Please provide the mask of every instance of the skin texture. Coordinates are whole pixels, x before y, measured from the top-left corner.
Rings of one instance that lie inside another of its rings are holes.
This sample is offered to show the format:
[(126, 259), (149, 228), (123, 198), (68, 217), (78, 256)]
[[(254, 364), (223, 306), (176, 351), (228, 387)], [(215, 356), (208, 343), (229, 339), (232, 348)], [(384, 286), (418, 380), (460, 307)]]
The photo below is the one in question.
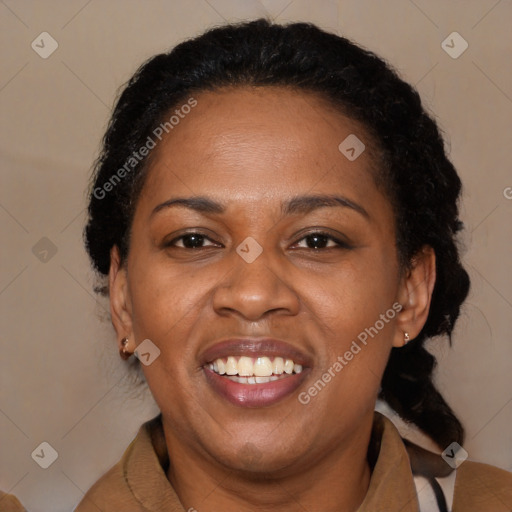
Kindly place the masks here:
[[(119, 339), (129, 337), (128, 352), (147, 337), (161, 349), (161, 355), (143, 371), (163, 415), (164, 430), (171, 461), (168, 476), (184, 506), (204, 511), (357, 510), (368, 489), (370, 473), (366, 458), (376, 396), (391, 347), (404, 344), (404, 331), (414, 339), (426, 320), (435, 278), (435, 256), (428, 246), (418, 254), (409, 270), (400, 271), (396, 250), (394, 216), (389, 200), (376, 185), (371, 170), (371, 141), (361, 126), (342, 115), (316, 95), (277, 87), (242, 88), (195, 94), (198, 104), (154, 151), (134, 217), (128, 259), (120, 264), (117, 248), (111, 250), (110, 291), (112, 318)], [(201, 353), (221, 340), (239, 336), (268, 336), (285, 340), (311, 358), (312, 364), (305, 382), (291, 395), (272, 406), (250, 409), (234, 406), (211, 389), (200, 364)], [(378, 320), (396, 301), (404, 307), (306, 406), (296, 399), (345, 353), (359, 334)], [(324, 207), (283, 217), (280, 205), (296, 195), (341, 195), (365, 209), (367, 216), (349, 207)], [(164, 208), (151, 215), (156, 206), (174, 197), (205, 196), (226, 205), (225, 213), (201, 213), (182, 206)], [(368, 148), (352, 163), (337, 148), (351, 132), (364, 142)], [(264, 250), (254, 262), (246, 263), (235, 250), (247, 236), (254, 238)], [(164, 246), (187, 232), (199, 232), (208, 237), (197, 249), (184, 248), (183, 240)], [(321, 230), (348, 244), (348, 249), (329, 239), (304, 238)]]

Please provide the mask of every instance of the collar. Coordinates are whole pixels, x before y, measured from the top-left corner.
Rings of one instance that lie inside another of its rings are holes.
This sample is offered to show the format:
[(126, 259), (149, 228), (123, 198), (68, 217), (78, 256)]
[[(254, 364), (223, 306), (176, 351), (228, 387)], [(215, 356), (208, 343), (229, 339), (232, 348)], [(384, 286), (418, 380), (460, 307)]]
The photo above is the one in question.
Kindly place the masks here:
[[(406, 449), (397, 429), (390, 420), (378, 412), (375, 412), (371, 438), (368, 453), (368, 458), (372, 471), (370, 483), (366, 496), (357, 512), (368, 512), (378, 510), (399, 510), (403, 512), (419, 512), (418, 501), (409, 459)], [(136, 437), (126, 451), (121, 462), (125, 481), (135, 499), (149, 511), (166, 510), (170, 512), (186, 512), (166, 476), (169, 461), (162, 424), (161, 414), (142, 425)]]
[(400, 510), (400, 512), (419, 512), (418, 500), (409, 458), (401, 437), (393, 423), (386, 417), (378, 412), (374, 412), (374, 419), (368, 454), (370, 464), (373, 468), (369, 487), (364, 500), (357, 512), (372, 512), (378, 510)]
[(176, 493), (167, 478), (166, 473), (169, 461), (162, 423), (162, 415), (160, 414), (141, 426), (136, 437), (123, 456), (123, 473), (126, 482), (135, 499), (149, 511), (154, 512), (165, 510), (171, 512), (181, 512), (185, 511)]

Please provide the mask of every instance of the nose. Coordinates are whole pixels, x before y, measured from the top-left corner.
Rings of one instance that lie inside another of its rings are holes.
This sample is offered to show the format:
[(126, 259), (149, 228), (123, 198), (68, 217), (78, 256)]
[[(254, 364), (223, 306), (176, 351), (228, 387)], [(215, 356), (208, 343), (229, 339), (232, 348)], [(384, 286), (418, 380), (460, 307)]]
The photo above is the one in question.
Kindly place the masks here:
[(299, 298), (287, 281), (286, 274), (283, 264), (277, 264), (276, 257), (272, 258), (269, 250), (264, 250), (255, 261), (248, 263), (236, 253), (232, 254), (233, 262), (232, 269), (221, 283), (219, 283), (213, 294), (213, 308), (219, 314), (237, 314), (249, 321), (254, 322), (268, 316), (271, 312), (275, 314), (296, 315), (299, 309)]

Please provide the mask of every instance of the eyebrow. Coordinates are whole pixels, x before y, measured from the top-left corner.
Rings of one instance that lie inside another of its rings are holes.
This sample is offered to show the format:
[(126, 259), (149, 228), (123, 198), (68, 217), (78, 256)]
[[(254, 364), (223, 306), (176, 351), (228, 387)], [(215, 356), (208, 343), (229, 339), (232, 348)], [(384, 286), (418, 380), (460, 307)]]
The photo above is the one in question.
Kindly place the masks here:
[(306, 195), (304, 196), (297, 196), (286, 202), (282, 207), (282, 211), (284, 215), (301, 214), (306, 214), (316, 209), (324, 207), (342, 207), (349, 208), (357, 212), (369, 220), (369, 213), (360, 205), (345, 197), (336, 195)]
[[(287, 216), (295, 214), (306, 214), (323, 207), (343, 207), (352, 209), (367, 219), (371, 218), (367, 211), (359, 204), (342, 196), (336, 195), (305, 195), (301, 196), (296, 196), (288, 200), (281, 205), (281, 211), (283, 216)], [(156, 206), (151, 213), (151, 217), (161, 211), (168, 208), (179, 206), (191, 209), (200, 213), (215, 214), (221, 214), (226, 212), (226, 205), (203, 196), (195, 196), (186, 198), (181, 197), (170, 199)]]

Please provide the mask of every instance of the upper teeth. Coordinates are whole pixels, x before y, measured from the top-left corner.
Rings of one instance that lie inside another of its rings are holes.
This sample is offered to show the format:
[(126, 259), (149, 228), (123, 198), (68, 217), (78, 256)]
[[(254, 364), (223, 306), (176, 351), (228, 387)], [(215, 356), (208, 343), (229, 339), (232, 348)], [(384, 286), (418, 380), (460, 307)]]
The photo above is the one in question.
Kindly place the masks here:
[(275, 375), (298, 373), (302, 373), (302, 365), (295, 364), (293, 360), (280, 357), (276, 357), (272, 359), (266, 356), (253, 358), (245, 356), (236, 357), (230, 356), (225, 359), (220, 358), (209, 364), (209, 368), (215, 372), (221, 375), (249, 377), (268, 377)]

